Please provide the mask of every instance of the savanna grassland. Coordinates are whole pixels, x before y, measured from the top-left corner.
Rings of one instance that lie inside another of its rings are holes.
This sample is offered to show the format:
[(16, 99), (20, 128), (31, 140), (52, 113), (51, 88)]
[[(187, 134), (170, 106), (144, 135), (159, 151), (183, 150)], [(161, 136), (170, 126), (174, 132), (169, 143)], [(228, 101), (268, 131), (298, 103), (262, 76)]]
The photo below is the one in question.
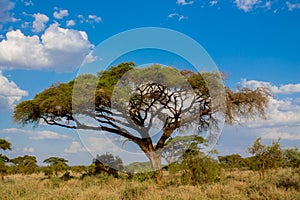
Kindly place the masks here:
[(218, 181), (211, 183), (205, 183), (194, 185), (186, 184), (188, 185), (177, 184), (174, 180), (174, 175), (164, 174), (164, 185), (158, 186), (154, 180), (139, 181), (134, 179), (130, 180), (126, 178), (116, 178), (107, 175), (89, 176), (80, 179), (80, 175), (73, 174), (72, 178), (68, 180), (64, 180), (58, 177), (60, 176), (46, 177), (42, 173), (38, 174), (24, 175), (18, 174), (5, 176), (4, 180), (0, 181), (0, 188), (1, 194), (0, 199), (81, 199), (141, 199), (145, 200), (162, 199), (226, 199), (230, 200), (235, 199), (300, 199), (300, 171), (296, 169), (285, 168), (285, 169), (270, 170), (266, 172), (265, 179), (260, 179), (258, 172), (250, 171), (232, 170), (223, 170), (219, 177)]

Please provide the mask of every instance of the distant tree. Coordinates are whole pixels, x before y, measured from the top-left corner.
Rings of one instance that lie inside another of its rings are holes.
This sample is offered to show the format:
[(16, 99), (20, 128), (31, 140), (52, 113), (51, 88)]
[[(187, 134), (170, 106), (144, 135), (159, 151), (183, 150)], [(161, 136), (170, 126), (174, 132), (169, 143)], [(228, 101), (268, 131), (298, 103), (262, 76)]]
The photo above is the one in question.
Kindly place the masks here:
[[(39, 125), (41, 120), (49, 125), (73, 129), (104, 131), (124, 138), (136, 144), (145, 154), (149, 159), (154, 170), (158, 172), (156, 178), (157, 182), (161, 184), (162, 176), (162, 151), (166, 142), (174, 132), (187, 130), (190, 126), (198, 126), (198, 131), (200, 132), (216, 126), (217, 122), (216, 113), (222, 112), (225, 116), (228, 124), (236, 122), (239, 117), (247, 118), (264, 117), (264, 113), (268, 100), (268, 92), (263, 88), (258, 88), (254, 90), (243, 88), (235, 92), (226, 87), (224, 92), (221, 82), (223, 78), (216, 72), (205, 72), (197, 73), (187, 70), (180, 71), (171, 67), (163, 67), (159, 65), (153, 65), (143, 68), (137, 68), (133, 62), (119, 64), (101, 72), (97, 76), (91, 75), (82, 75), (67, 83), (55, 85), (36, 95), (33, 100), (23, 101), (14, 108), (14, 121), (24, 124), (35, 123)], [(161, 134), (157, 141), (150, 134), (153, 123), (161, 125)], [(220, 106), (213, 106), (213, 101), (221, 96), (226, 98), (226, 103), (219, 102), (227, 109), (220, 109)], [(92, 119), (99, 124), (94, 126), (80, 120), (78, 116)], [(76, 95), (76, 99), (72, 99), (72, 94)], [(93, 87), (97, 82), (97, 88)], [(91, 97), (91, 91), (95, 92)]]
[(133, 162), (128, 165), (124, 166), (125, 171), (129, 173), (129, 174), (142, 173), (151, 171), (152, 167), (151, 169), (151, 163), (149, 162)]
[(95, 159), (94, 158), (93, 163), (95, 166), (94, 173), (97, 174), (104, 172), (115, 177), (118, 177), (118, 171), (116, 170), (123, 170), (124, 168), (122, 159), (118, 156), (114, 156), (113, 154), (107, 152), (107, 153), (101, 155), (97, 155)]
[[(7, 169), (6, 165), (4, 164), (9, 161), (9, 158), (7, 156), (0, 154), (0, 174), (2, 181), (4, 178), (4, 174), (6, 173)], [(11, 150), (11, 143), (3, 139), (0, 139), (0, 150)]]
[(265, 177), (265, 170), (271, 168), (276, 168), (282, 165), (283, 158), (283, 154), (280, 143), (279, 144), (279, 140), (275, 142), (274, 140), (270, 146), (265, 145), (261, 143), (261, 139), (260, 137), (255, 140), (255, 141), (252, 146), (247, 149), (247, 153), (248, 152), (253, 155), (255, 159), (252, 159), (253, 164), (256, 165), (260, 173), (260, 177), (263, 178)]
[(295, 147), (296, 148), (285, 149), (283, 152), (283, 154), (285, 165), (286, 166), (294, 168), (300, 168), (300, 151)]
[(14, 166), (12, 166), (12, 172), (15, 173), (30, 174), (35, 173), (38, 169), (37, 160), (35, 156), (32, 156), (26, 155), (24, 156), (20, 156), (9, 160), (11, 161), (8, 161), (14, 164)]
[(76, 166), (72, 166), (71, 169), (73, 172), (78, 173), (86, 173), (88, 169), (88, 167), (83, 165), (78, 165)]
[(0, 139), (0, 149), (3, 150), (11, 150), (11, 143), (6, 140), (2, 139)]
[(63, 158), (55, 157), (50, 157), (46, 159), (42, 162), (49, 164), (49, 167), (54, 171), (56, 176), (57, 176), (59, 171), (62, 171), (68, 169), (68, 167), (67, 162), (69, 161)]
[(244, 166), (244, 159), (240, 156), (242, 155), (236, 154), (232, 154), (230, 155), (222, 156), (218, 156), (218, 159), (221, 165), (225, 166), (227, 168), (240, 168)]
[(173, 138), (170, 138), (168, 139), (162, 152), (162, 157), (170, 164), (180, 159), (186, 151), (190, 151), (193, 149), (197, 149), (197, 151), (199, 147), (198, 145), (202, 144), (206, 141), (202, 138), (204, 137), (189, 135), (187, 136), (177, 136)]

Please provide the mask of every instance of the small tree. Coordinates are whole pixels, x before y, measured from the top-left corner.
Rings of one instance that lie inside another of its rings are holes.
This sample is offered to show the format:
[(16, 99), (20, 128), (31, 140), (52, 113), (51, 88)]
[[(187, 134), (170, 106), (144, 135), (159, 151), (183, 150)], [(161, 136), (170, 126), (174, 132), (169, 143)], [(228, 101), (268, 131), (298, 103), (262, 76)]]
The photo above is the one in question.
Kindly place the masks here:
[(96, 157), (93, 161), (93, 163), (95, 166), (94, 173), (97, 174), (104, 172), (115, 177), (118, 177), (118, 171), (116, 170), (123, 170), (124, 168), (122, 159), (118, 156), (113, 156), (113, 154), (106, 152), (106, 154), (98, 155)]
[(34, 156), (24, 155), (26, 156), (21, 156), (11, 159), (10, 158), (10, 162), (14, 164), (14, 166), (12, 166), (12, 170), (14, 173), (31, 174), (36, 172), (38, 168), (37, 161), (36, 157)]
[(255, 140), (255, 141), (252, 146), (247, 149), (247, 152), (255, 156), (255, 159), (251, 161), (255, 162), (254, 165), (257, 165), (258, 169), (260, 173), (260, 178), (264, 179), (265, 175), (265, 170), (269, 168), (276, 168), (282, 165), (283, 156), (281, 146), (279, 142), (280, 140), (275, 141), (274, 140), (270, 146), (265, 145), (261, 143), (261, 139), (260, 137)]
[(201, 152), (199, 148), (197, 148), (197, 143), (192, 143), (192, 147), (185, 151), (178, 161), (170, 165), (169, 169), (170, 173), (176, 178), (172, 181), (176, 184), (188, 184), (195, 185), (205, 183), (218, 181), (220, 172), (220, 167), (217, 161), (212, 158), (207, 154)]
[(293, 148), (292, 148), (284, 150), (283, 154), (285, 165), (286, 166), (294, 168), (300, 168), (300, 152), (297, 147)]
[[(7, 171), (5, 163), (9, 161), (8, 157), (4, 155), (0, 154), (0, 173), (2, 181), (4, 179), (4, 175), (6, 172)], [(11, 143), (3, 139), (0, 139), (0, 150), (11, 150)]]
[(242, 155), (236, 154), (232, 154), (230, 155), (222, 156), (218, 156), (218, 159), (221, 165), (223, 165), (227, 168), (240, 168), (244, 165), (243, 164), (244, 159), (240, 156)]
[(63, 158), (55, 157), (50, 157), (46, 159), (42, 162), (49, 164), (49, 168), (50, 166), (54, 172), (57, 177), (59, 171), (65, 170), (69, 168), (68, 167), (67, 162), (69, 161)]
[(197, 145), (200, 145), (204, 143), (206, 141), (202, 138), (204, 137), (197, 136), (193, 136), (189, 135), (190, 136), (177, 136), (173, 138), (168, 139), (162, 152), (162, 157), (166, 160), (168, 164), (170, 164), (180, 159), (186, 151), (190, 151), (195, 148), (197, 149), (200, 147)]

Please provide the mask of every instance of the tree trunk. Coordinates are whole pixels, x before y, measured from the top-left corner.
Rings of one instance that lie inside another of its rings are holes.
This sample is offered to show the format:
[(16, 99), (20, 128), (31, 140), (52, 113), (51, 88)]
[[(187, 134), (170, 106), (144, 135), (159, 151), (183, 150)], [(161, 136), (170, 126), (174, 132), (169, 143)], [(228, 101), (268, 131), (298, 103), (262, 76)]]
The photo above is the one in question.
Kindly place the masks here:
[(162, 160), (162, 156), (161, 151), (154, 151), (156, 152), (152, 152), (148, 154), (148, 156), (150, 160), (152, 167), (153, 171), (154, 169), (156, 173), (156, 181), (158, 185), (162, 185), (163, 184), (162, 177), (163, 177), (161, 161)]

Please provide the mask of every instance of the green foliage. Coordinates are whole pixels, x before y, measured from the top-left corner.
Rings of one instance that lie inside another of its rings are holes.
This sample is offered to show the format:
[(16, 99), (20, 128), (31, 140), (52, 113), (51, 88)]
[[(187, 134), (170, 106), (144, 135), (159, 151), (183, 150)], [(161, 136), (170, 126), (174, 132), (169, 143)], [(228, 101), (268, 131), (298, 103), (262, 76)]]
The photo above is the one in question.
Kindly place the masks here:
[(112, 168), (119, 170), (123, 170), (124, 168), (122, 159), (118, 156), (114, 156), (113, 154), (106, 152), (106, 153), (101, 155), (97, 155), (93, 162), (94, 163), (97, 165), (98, 162), (99, 164), (99, 162), (109, 166)]
[(30, 174), (34, 173), (38, 171), (38, 167), (36, 157), (34, 156), (24, 155), (26, 156), (21, 156), (11, 159), (10, 158), (10, 162), (14, 164), (14, 165), (9, 168), (11, 173), (15, 173)]
[(203, 138), (203, 137), (191, 135), (187, 135), (189, 136), (177, 136), (173, 138), (168, 139), (166, 143), (165, 142), (165, 146), (163, 149), (162, 156), (168, 163), (169, 164), (180, 159), (188, 148), (190, 152), (193, 148), (194, 149), (198, 150), (198, 146), (204, 143), (205, 141)]
[(279, 140), (275, 142), (274, 140), (270, 146), (265, 145), (261, 143), (261, 138), (257, 138), (251, 147), (250, 147), (246, 150), (251, 154), (255, 156), (252, 164), (256, 165), (258, 170), (260, 171), (260, 174), (264, 179), (265, 169), (276, 168), (282, 166), (283, 160), (283, 152), (280, 145)]
[[(9, 161), (9, 158), (7, 156), (0, 154), (0, 173), (2, 180), (4, 179), (3, 175), (7, 173), (7, 166), (4, 164)], [(11, 150), (11, 143), (6, 140), (2, 139), (0, 139), (0, 150)]]
[(238, 154), (232, 154), (230, 155), (222, 156), (218, 156), (218, 159), (221, 165), (226, 168), (241, 168), (245, 166), (244, 163), (244, 159)]
[(171, 184), (196, 185), (206, 183), (219, 181), (220, 177), (220, 166), (219, 166), (217, 161), (209, 157), (210, 156), (203, 155), (203, 156), (199, 157), (201, 156), (194, 157), (196, 156), (190, 156), (185, 158), (182, 163), (175, 163), (169, 166), (169, 170), (172, 175), (173, 173), (173, 178), (171, 178)]
[(284, 150), (283, 154), (285, 165), (289, 167), (295, 168), (299, 168), (300, 166), (300, 150), (299, 152), (298, 148), (292, 148)]
[(95, 159), (94, 158), (93, 163), (90, 168), (90, 174), (94, 175), (104, 173), (106, 173), (115, 177), (118, 177), (118, 170), (123, 170), (124, 168), (122, 159), (118, 156), (115, 156), (110, 153), (107, 152), (107, 153), (101, 155), (97, 155)]
[(150, 171), (152, 171), (151, 163), (149, 162), (133, 162), (128, 165), (124, 166), (124, 170), (129, 173), (131, 174), (138, 173), (142, 173)]
[(217, 161), (212, 158), (208, 155), (206, 155), (199, 150), (195, 147), (187, 150), (183, 155), (181, 159), (176, 163), (171, 164), (168, 168), (170, 173), (174, 176), (171, 179), (170, 184), (196, 185), (206, 183), (219, 181), (220, 177), (220, 166)]
[(3, 150), (11, 150), (11, 143), (6, 140), (2, 139), (0, 139), (0, 149)]
[[(59, 171), (63, 171), (68, 169), (69, 168), (67, 164), (68, 160), (63, 159), (65, 158), (54, 157), (50, 157), (46, 159), (42, 162), (49, 164), (50, 170), (51, 168), (53, 172), (54, 171), (56, 176), (57, 176)], [(49, 169), (48, 172), (49, 174)]]

